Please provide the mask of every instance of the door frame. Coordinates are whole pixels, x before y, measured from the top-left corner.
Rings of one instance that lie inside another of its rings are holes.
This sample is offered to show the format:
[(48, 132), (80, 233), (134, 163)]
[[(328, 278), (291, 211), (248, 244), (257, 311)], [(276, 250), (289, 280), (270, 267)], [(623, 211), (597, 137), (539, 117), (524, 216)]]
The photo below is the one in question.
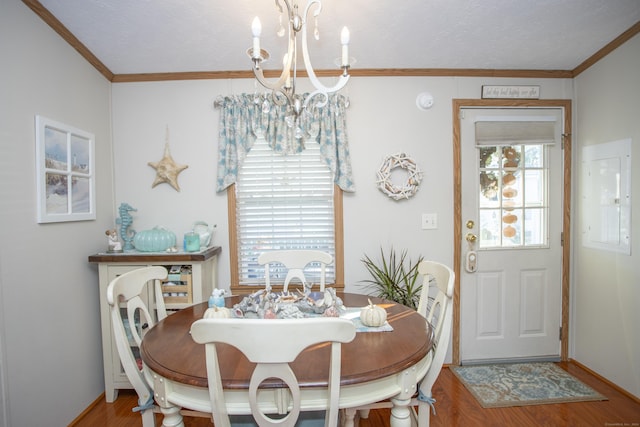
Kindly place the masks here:
[(454, 257), (453, 267), (455, 273), (452, 343), (452, 365), (460, 365), (460, 280), (462, 261), (462, 210), (461, 151), (461, 131), (460, 112), (462, 108), (501, 108), (536, 107), (540, 108), (551, 107), (562, 108), (564, 129), (562, 134), (563, 152), (563, 186), (562, 193), (563, 205), (562, 244), (561, 287), (561, 309), (560, 356), (562, 361), (568, 361), (570, 273), (571, 187), (572, 166), (571, 133), (572, 112), (571, 107), (571, 100), (563, 99), (533, 100), (479, 99), (452, 99), (453, 113), (453, 168), (454, 200), (453, 212), (454, 216)]

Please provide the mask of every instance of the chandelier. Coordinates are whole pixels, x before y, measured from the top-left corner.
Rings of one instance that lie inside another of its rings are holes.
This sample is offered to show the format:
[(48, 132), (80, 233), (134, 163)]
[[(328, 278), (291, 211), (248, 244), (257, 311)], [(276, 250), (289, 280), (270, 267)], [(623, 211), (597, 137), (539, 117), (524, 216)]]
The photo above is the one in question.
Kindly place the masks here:
[[(349, 78), (348, 70), (350, 66), (348, 53), (349, 31), (346, 26), (342, 29), (340, 40), (342, 47), (340, 66), (342, 73), (334, 86), (328, 87), (322, 84), (317, 77), (312, 67), (307, 46), (307, 20), (312, 12), (315, 24), (314, 33), (314, 39), (319, 40), (318, 17), (322, 8), (321, 0), (308, 0), (303, 13), (299, 13), (297, 0), (275, 0), (276, 5), (280, 13), (277, 34), (281, 38), (287, 33), (283, 24), (284, 16), (288, 22), (288, 48), (283, 59), (283, 67), (279, 78), (275, 81), (268, 81), (265, 77), (261, 64), (269, 58), (269, 53), (260, 47), (260, 38), (262, 27), (259, 18), (255, 17), (252, 24), (253, 45), (247, 52), (252, 60), (252, 69), (257, 81), (271, 92), (271, 97), (274, 104), (279, 106), (286, 105), (286, 120), (288, 126), (295, 128), (295, 138), (301, 139), (306, 130), (302, 129), (309, 120), (300, 120), (301, 116), (310, 116), (312, 108), (325, 106), (329, 99), (329, 95), (342, 89), (346, 84)], [(299, 33), (301, 37), (300, 43), (306, 74), (315, 89), (306, 96), (296, 93), (297, 73), (298, 37)], [(282, 2), (286, 8), (286, 17), (283, 7)]]

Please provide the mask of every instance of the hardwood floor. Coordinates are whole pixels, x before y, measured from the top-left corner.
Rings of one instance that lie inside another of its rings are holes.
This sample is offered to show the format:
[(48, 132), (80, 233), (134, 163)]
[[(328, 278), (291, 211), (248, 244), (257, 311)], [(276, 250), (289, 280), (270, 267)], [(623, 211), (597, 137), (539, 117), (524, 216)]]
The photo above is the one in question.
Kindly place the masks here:
[[(570, 403), (503, 408), (483, 409), (475, 399), (448, 369), (444, 368), (434, 386), (433, 394), (437, 401), (436, 406), (437, 415), (432, 414), (430, 423), (431, 427), (518, 426), (547, 426), (604, 427), (609, 426), (640, 427), (640, 402), (624, 394), (577, 365), (572, 363), (559, 363), (561, 367), (608, 398), (608, 401)], [(102, 399), (70, 425), (76, 427), (92, 427), (96, 426), (117, 427), (136, 427), (142, 425), (139, 414), (131, 412), (131, 408), (136, 405), (137, 398), (134, 392), (121, 391), (120, 396), (114, 403), (108, 404)], [(360, 420), (360, 427), (389, 427), (390, 410), (376, 410), (371, 412), (368, 419)], [(185, 427), (203, 427), (212, 425), (208, 418), (184, 417)], [(161, 414), (156, 419), (157, 424), (161, 425)]]

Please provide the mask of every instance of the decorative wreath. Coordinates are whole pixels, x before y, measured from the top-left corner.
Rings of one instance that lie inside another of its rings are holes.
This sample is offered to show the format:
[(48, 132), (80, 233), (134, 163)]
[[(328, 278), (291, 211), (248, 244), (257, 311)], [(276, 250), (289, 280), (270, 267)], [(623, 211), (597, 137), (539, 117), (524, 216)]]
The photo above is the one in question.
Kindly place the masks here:
[[(377, 185), (379, 189), (389, 197), (395, 200), (406, 199), (414, 196), (422, 179), (422, 173), (413, 159), (412, 159), (404, 153), (396, 153), (385, 158), (380, 167), (377, 173)], [(398, 167), (406, 170), (408, 174), (407, 181), (400, 186), (394, 185), (390, 179), (392, 170)]]

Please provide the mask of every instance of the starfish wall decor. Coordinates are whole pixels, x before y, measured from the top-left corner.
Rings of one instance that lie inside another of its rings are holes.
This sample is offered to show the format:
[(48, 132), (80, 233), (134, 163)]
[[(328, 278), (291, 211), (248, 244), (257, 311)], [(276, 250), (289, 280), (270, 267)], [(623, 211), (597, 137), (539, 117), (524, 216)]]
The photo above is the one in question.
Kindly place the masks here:
[(180, 191), (180, 188), (177, 181), (178, 174), (187, 168), (188, 168), (188, 165), (178, 165), (171, 156), (169, 147), (168, 134), (168, 128), (163, 158), (158, 162), (148, 162), (148, 165), (156, 170), (156, 177), (152, 185), (152, 188), (161, 183), (169, 183), (175, 190)]

